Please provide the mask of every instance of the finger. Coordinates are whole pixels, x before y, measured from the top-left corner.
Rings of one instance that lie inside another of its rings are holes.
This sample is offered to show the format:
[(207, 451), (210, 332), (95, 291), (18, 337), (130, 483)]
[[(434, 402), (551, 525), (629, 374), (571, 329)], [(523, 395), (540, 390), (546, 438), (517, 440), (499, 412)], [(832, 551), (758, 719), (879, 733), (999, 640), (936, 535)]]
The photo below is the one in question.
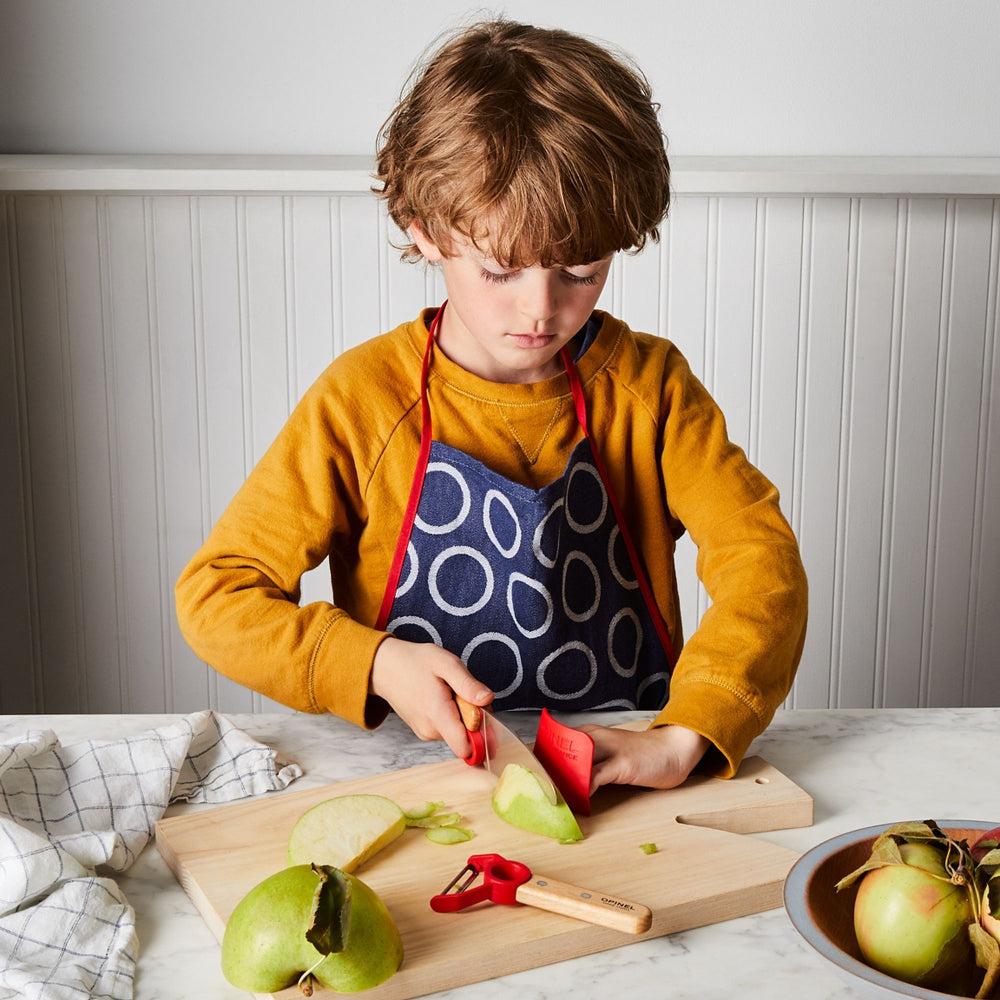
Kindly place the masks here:
[(436, 698), (433, 710), (433, 720), (440, 737), (458, 758), (465, 759), (472, 753), (472, 746), (468, 736), (468, 730), (450, 688), (442, 681), (440, 690), (444, 696), (439, 703)]
[(439, 727), (442, 738), (457, 757), (464, 760), (472, 754), (472, 746), (466, 729), (453, 702), (453, 706), (448, 718), (441, 720)]
[(493, 693), (490, 688), (474, 677), (459, 657), (441, 650), (434, 663), (434, 673), (450, 690), (450, 694), (454, 693), (473, 705), (484, 706), (492, 701)]
[(591, 773), (590, 788), (589, 790), (591, 795), (595, 793), (597, 789), (605, 785), (616, 783), (617, 771), (613, 758), (609, 758), (596, 763), (592, 768)]
[(595, 764), (608, 759), (614, 755), (617, 744), (617, 734), (607, 727), (588, 724), (579, 727), (580, 731), (587, 733), (591, 737), (594, 746), (593, 759)]
[(492, 702), (494, 695), (491, 689), (478, 680), (463, 667), (462, 671), (457, 671), (449, 676), (444, 678), (456, 695), (473, 705), (483, 707)]

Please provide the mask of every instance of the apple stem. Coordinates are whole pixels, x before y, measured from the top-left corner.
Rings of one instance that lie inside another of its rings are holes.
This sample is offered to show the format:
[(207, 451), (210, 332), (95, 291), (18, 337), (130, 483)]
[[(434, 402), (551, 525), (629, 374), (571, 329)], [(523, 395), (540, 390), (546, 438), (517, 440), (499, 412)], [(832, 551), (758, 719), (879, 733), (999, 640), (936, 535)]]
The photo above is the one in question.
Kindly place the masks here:
[(297, 984), (300, 991), (307, 997), (312, 997), (314, 986), (316, 981), (312, 973), (326, 959), (327, 955), (321, 955), (319, 959), (308, 969), (303, 972)]

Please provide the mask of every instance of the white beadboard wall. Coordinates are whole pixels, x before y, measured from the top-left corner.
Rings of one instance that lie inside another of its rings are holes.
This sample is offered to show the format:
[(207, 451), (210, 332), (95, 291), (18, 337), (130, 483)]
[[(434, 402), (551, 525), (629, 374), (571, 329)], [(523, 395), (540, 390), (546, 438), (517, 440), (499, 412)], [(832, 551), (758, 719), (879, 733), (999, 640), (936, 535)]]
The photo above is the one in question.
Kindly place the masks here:
[[(368, 189), (367, 163), (316, 158), (281, 159), (0, 157), (0, 625), (7, 650), (0, 678), (1, 713), (251, 711), (276, 707), (203, 666), (188, 650), (176, 626), (171, 589), (178, 574), (309, 383), (339, 351), (405, 320), (443, 295), (434, 273), (399, 262), (385, 214)], [(703, 161), (675, 162), (675, 199), (661, 244), (617, 261), (603, 304), (633, 324), (675, 340), (725, 408), (732, 436), (780, 487), (785, 510), (798, 534), (811, 582), (810, 632), (790, 708), (1000, 705), (1000, 358), (997, 354), (1000, 259), (1000, 165), (995, 161)], [(690, 544), (680, 554), (686, 627), (690, 633), (704, 607)], [(315, 572), (305, 584), (306, 600), (328, 594), (328, 582)]]

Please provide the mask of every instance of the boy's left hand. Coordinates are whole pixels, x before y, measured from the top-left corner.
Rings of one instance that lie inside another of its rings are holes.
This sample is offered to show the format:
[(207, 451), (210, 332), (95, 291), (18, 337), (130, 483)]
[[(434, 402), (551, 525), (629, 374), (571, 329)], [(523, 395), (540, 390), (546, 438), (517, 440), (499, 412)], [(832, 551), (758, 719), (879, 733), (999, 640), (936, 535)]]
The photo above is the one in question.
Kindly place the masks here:
[(622, 784), (664, 789), (672, 788), (682, 783), (701, 759), (710, 744), (709, 740), (695, 732), (680, 726), (672, 725), (641, 731), (636, 731), (585, 724), (579, 728), (594, 739), (594, 762), (592, 772), (590, 793), (605, 784)]

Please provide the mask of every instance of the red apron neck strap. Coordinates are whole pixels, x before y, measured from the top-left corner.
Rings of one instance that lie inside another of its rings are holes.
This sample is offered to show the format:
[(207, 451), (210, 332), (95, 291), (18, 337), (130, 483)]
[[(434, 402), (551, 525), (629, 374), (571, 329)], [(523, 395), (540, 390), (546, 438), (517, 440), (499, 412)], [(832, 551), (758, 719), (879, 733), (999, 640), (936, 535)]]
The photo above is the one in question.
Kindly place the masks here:
[(620, 532), (636, 576), (639, 588), (672, 670), (676, 658), (674, 649), (666, 624), (655, 600), (652, 589), (620, 504), (601, 456), (599, 447), (590, 434), (584, 395), (577, 368), (565, 346), (561, 352), (565, 368), (569, 381), (577, 418), (584, 435), (590, 441), (592, 456), (616, 517)]
[(563, 346), (560, 353), (569, 382), (575, 410), (578, 421), (585, 436), (590, 438), (585, 400), (578, 372), (567, 346)]
[(447, 302), (441, 305), (430, 325), (421, 368), (420, 383), (421, 409), (421, 430), (420, 447), (405, 511), (375, 628), (384, 631), (390, 613), (405, 559), (414, 521), (417, 513), (432, 442), (432, 422), (427, 394), (428, 373), (433, 346), (440, 320)]

